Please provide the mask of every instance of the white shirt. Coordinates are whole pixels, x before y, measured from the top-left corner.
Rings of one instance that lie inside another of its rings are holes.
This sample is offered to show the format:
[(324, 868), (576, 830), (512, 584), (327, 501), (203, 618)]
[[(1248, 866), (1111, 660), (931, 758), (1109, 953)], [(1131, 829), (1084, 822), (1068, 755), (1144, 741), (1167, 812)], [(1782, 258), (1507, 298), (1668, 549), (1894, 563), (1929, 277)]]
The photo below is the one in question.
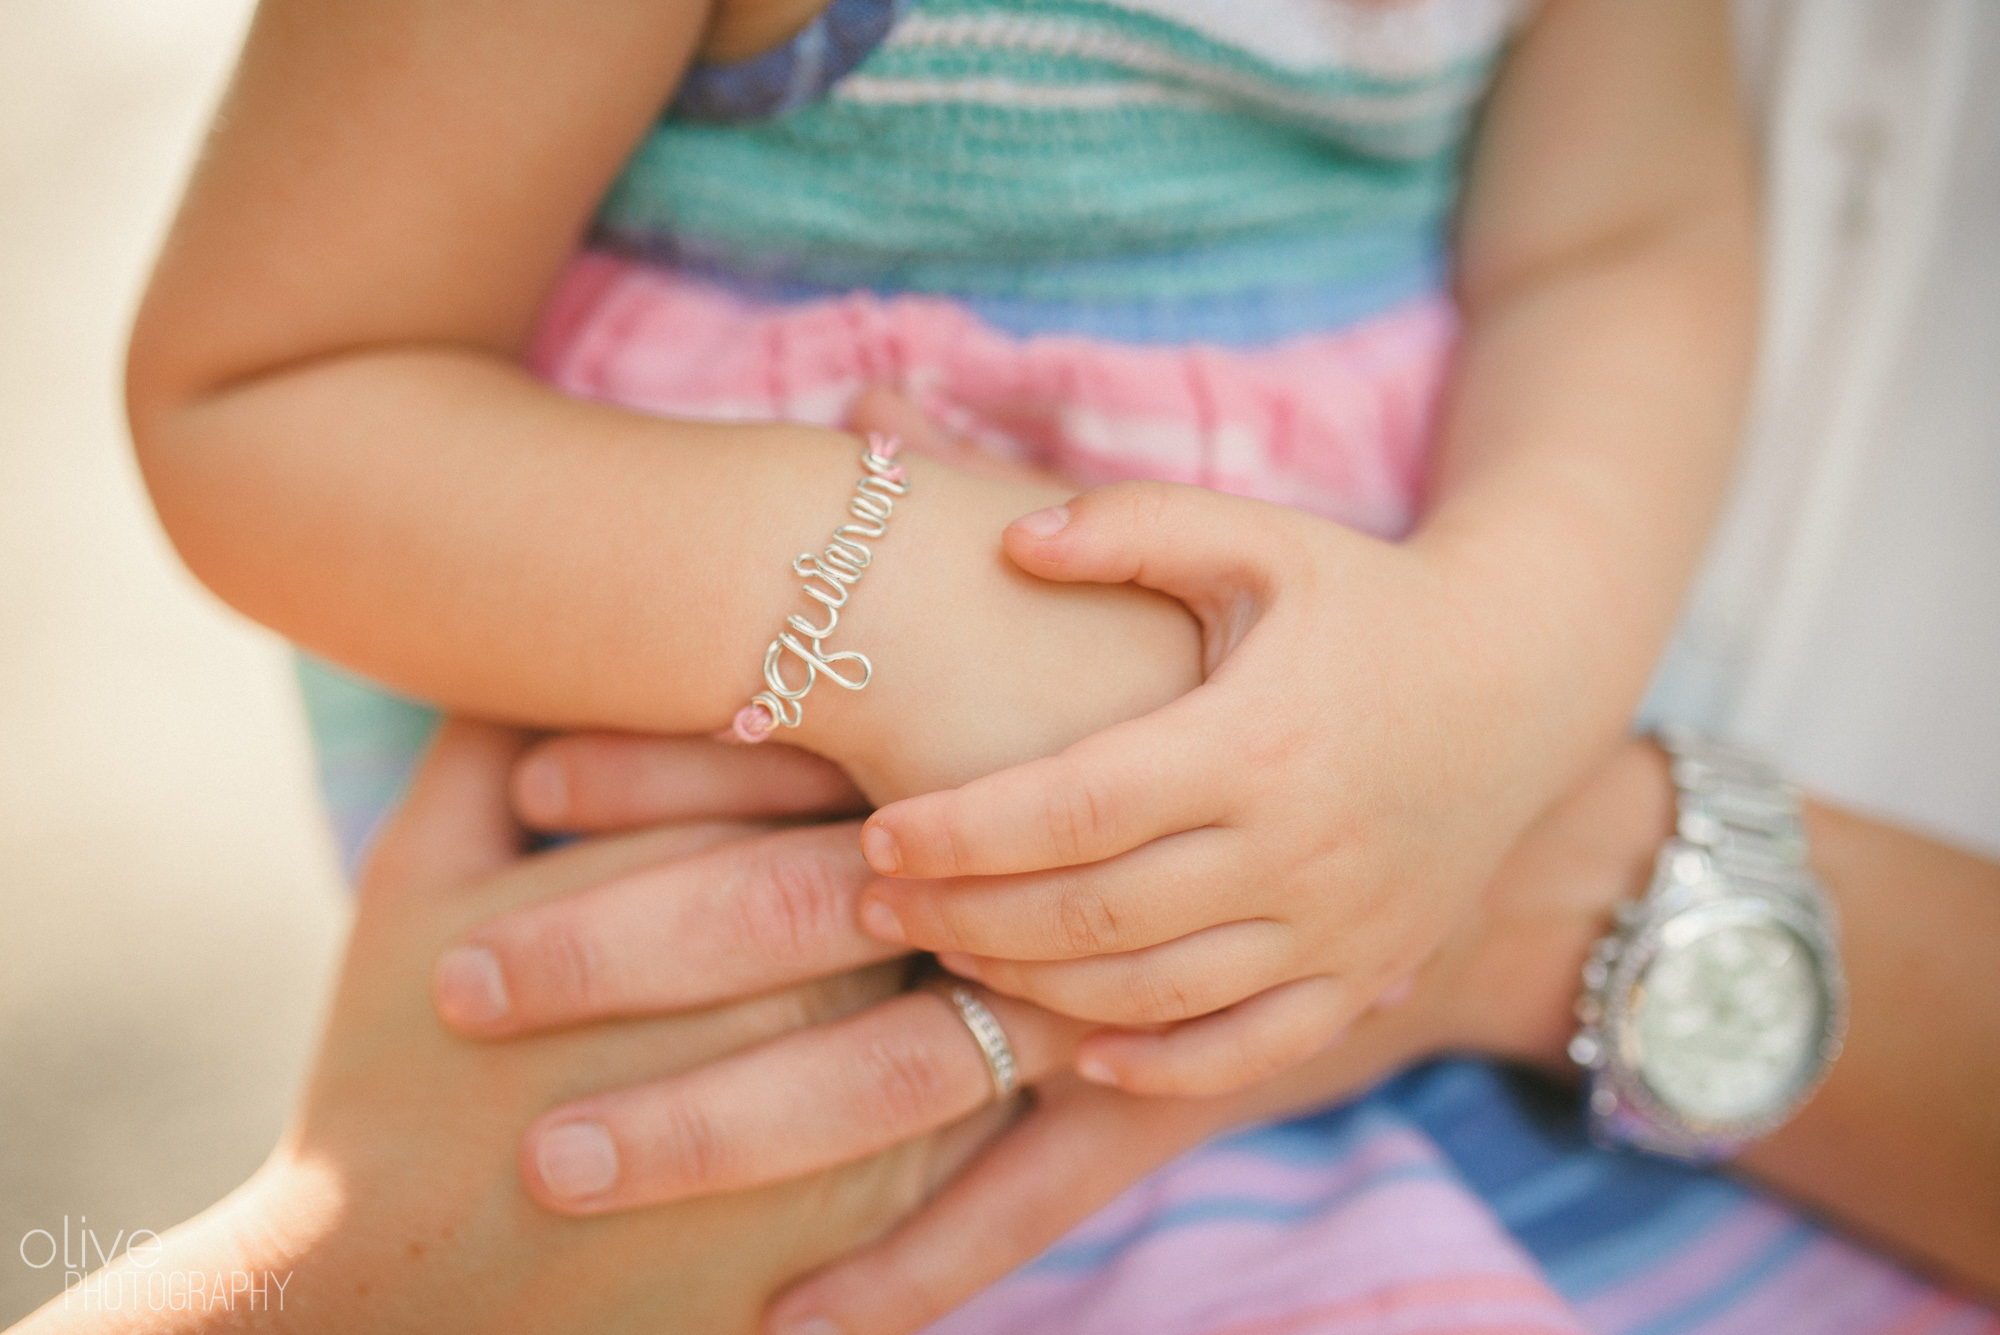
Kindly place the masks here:
[(1812, 791), (1990, 853), (2000, 853), (2000, 6), (1985, 0), (1737, 0), (1745, 79), (1766, 152), (1767, 306), (1760, 369), (1735, 488), (1646, 715), (1682, 719), (1766, 751)]

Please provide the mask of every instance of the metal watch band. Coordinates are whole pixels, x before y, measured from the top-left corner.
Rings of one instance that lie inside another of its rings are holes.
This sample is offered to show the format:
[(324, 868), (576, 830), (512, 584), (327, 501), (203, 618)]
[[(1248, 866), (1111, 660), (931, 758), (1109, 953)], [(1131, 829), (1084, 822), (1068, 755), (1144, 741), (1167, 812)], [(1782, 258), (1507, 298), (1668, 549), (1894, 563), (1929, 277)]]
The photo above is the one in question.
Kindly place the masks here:
[[(1665, 728), (1656, 737), (1669, 756), (1676, 793), (1676, 831), (1660, 851), (1644, 898), (1619, 906), (1614, 930), (1596, 943), (1584, 967), (1576, 1015), (1582, 1026), (1570, 1045), (1570, 1058), (1589, 1073), (1589, 1117), (1593, 1139), (1606, 1144), (1629, 1144), (1698, 1164), (1724, 1159), (1781, 1124), (1811, 1093), (1838, 1052), (1845, 1021), (1845, 990), (1838, 963), (1837, 928), (1831, 906), (1808, 868), (1801, 795), (1762, 759), (1681, 728)], [(1675, 913), (1720, 905), (1755, 906), (1806, 939), (1818, 962), (1829, 1008), (1817, 1076), (1776, 1116), (1728, 1130), (1690, 1126), (1649, 1094), (1637, 1072), (1623, 1069), (1613, 1031), (1624, 999), (1637, 984), (1647, 959), (1646, 944)]]
[(1685, 728), (1669, 726), (1656, 735), (1671, 758), (1677, 809), (1677, 838), (1705, 850), (1728, 879), (1787, 894), (1799, 891), (1808, 848), (1802, 822), (1802, 795), (1769, 764), (1749, 753), (1708, 740)]

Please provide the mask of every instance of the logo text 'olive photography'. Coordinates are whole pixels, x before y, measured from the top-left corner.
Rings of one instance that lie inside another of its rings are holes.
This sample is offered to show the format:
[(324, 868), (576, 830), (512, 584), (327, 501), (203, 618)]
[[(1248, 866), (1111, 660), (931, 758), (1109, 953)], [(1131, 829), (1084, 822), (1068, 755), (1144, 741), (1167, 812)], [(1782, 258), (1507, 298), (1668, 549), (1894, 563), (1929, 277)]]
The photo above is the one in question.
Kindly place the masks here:
[[(59, 1230), (35, 1228), (22, 1235), (19, 1247), (20, 1260), (32, 1270), (50, 1270), (60, 1264), (64, 1283), (63, 1308), (89, 1311), (282, 1310), (291, 1272), (160, 1269), (164, 1247), (158, 1234), (150, 1229), (118, 1230), (106, 1241), (83, 1215), (74, 1222), (65, 1214)], [(113, 1269), (113, 1261), (126, 1261)]]

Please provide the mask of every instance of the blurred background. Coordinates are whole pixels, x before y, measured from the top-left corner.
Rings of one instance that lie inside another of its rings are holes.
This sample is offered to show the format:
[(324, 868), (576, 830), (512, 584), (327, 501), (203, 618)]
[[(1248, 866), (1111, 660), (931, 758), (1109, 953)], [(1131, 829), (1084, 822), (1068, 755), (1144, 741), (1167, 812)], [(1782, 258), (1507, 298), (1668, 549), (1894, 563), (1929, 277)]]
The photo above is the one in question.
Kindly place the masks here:
[(122, 345), (136, 293), (250, 12), (245, 0), (0, 0), (0, 1328), (61, 1290), (61, 1263), (36, 1271), (16, 1253), (27, 1231), (87, 1225), (106, 1241), (120, 1229), (165, 1229), (240, 1182), (273, 1144), (306, 1059), (347, 913), (330, 843), (314, 804), (303, 726), (283, 646), (224, 609), (182, 572), (157, 528), (129, 453), (118, 393)]

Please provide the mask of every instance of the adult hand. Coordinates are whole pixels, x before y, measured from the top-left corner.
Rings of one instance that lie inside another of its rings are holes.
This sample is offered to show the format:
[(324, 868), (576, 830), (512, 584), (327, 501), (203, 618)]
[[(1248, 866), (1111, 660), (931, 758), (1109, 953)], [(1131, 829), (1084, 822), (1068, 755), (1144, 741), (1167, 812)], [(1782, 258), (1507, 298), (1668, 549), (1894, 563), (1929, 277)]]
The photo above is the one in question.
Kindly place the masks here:
[[(117, 1286), (125, 1306), (55, 1300), (21, 1328), (26, 1333), (282, 1328), (287, 1331), (745, 1331), (778, 1285), (874, 1234), (921, 1199), (997, 1126), (998, 1114), (845, 1169), (772, 1190), (584, 1222), (539, 1210), (518, 1185), (516, 1152), (521, 1128), (551, 1104), (596, 1089), (658, 1078), (859, 1008), (897, 990), (896, 968), (864, 970), (812, 988), (768, 991), (744, 1003), (499, 1047), (456, 1040), (432, 1016), (425, 982), (442, 943), (482, 916), (518, 910), (743, 837), (748, 826), (715, 822), (601, 840), (526, 859), (505, 787), (521, 738), (498, 729), (448, 724), (367, 873), (334, 1004), (310, 1081), (285, 1140), (253, 1178), (225, 1201), (89, 1282), (100, 1299)], [(257, 1276), (258, 1302), (240, 1290), (166, 1310), (144, 1299), (161, 1271), (179, 1295), (215, 1274)], [(573, 1171), (603, 1168), (602, 1147), (575, 1140), (559, 1151)]]
[[(516, 1038), (608, 1019), (696, 1010), (874, 964), (904, 953), (859, 931), (853, 906), (872, 875), (857, 850), (857, 820), (788, 827), (771, 821), (730, 825), (741, 837), (689, 848), (682, 857), (632, 864), (575, 891), (495, 915), (461, 933), (433, 970), (433, 999), (439, 1017), (463, 1034), (484, 1039)], [(592, 1214), (780, 1181), (858, 1157), (963, 1119), (992, 1101), (990, 1077), (954, 1007), (930, 993), (895, 995), (798, 1043), (798, 1035), (667, 1078), (577, 1100), (534, 1120), (522, 1141), (523, 1185), (543, 1205), (564, 1213)], [(541, 829), (604, 830), (777, 805), (795, 816), (838, 814), (853, 797), (814, 757), (777, 746), (745, 748), (699, 739), (572, 733), (546, 740), (524, 753), (511, 780), (517, 807)], [(1083, 1025), (991, 996), (1029, 1081), (1065, 1068)], [(545, 1146), (584, 1134), (606, 1137), (615, 1150), (615, 1176), (574, 1181), (550, 1172)]]
[(1118, 1029), (1091, 1036), (1079, 1051), (1079, 1073), (1137, 1093), (1209, 1094), (1235, 1089), (1310, 1057), (1422, 961), (1460, 918), (1518, 833), (1549, 798), (1551, 761), (1524, 747), (1519, 723), (1535, 698), (1511, 649), (1531, 628), (1496, 623), (1458, 554), (1380, 541), (1284, 507), (1154, 482), (1106, 486), (1009, 526), (1004, 549), (1025, 572), (1050, 580), (1140, 584), (1179, 598), (1202, 623), (1206, 681), (1148, 716), (1107, 728), (1054, 756), (884, 807), (868, 820), (862, 846), (883, 880), (862, 898), (863, 923), (882, 939), (938, 953), (946, 967), (1003, 993)]
[[(1042, 1081), (1023, 1119), (901, 1229), (799, 1286), (772, 1308), (769, 1330), (790, 1331), (819, 1316), (849, 1335), (899, 1335), (935, 1318), (1034, 1255), (1153, 1168), (1221, 1130), (1339, 1099), (1418, 1057), (1446, 1050), (1481, 1050), (1560, 1066), (1577, 968), (1612, 901), (1636, 885), (1667, 818), (1665, 779), (1646, 747), (1634, 747), (1609, 764), (1581, 792), (1533, 827), (1475, 911), (1420, 974), (1407, 1002), (1363, 1017), (1338, 1045), (1284, 1076), (1224, 1098), (1142, 1098), (1057, 1075)], [(768, 1181), (870, 1152), (895, 1136), (946, 1124), (991, 1095), (983, 1058), (951, 1010), (933, 997), (900, 997), (859, 1016), (741, 1053), (715, 1066), (582, 1105), (656, 1148), (645, 1178), (584, 1208), (608, 1208)], [(556, 1008), (516, 1015), (504, 1033), (688, 1004), (688, 985), (632, 923), (656, 917), (701, 933), (699, 950), (714, 959), (760, 955), (759, 911), (688, 913), (718, 878), (746, 903), (787, 901), (785, 920), (803, 925), (797, 939), (833, 959), (867, 949), (852, 917), (855, 899), (871, 879), (845, 823), (828, 831), (791, 831), (732, 844), (625, 886), (616, 899), (591, 892), (480, 924), (465, 939), (493, 943), (510, 992), (537, 997), (554, 984), (567, 1000)], [(594, 769), (705, 764), (687, 742), (575, 736), (548, 741), (525, 756), (521, 769), (560, 768), (570, 807), (541, 813), (550, 825), (591, 828), (642, 814), (671, 819), (683, 810), (671, 799), (645, 814), (598, 782)], [(1032, 1078), (1060, 1068), (1078, 1032), (1042, 1010), (988, 994)], [(593, 972), (565, 980), (563, 961), (581, 961)], [(690, 789), (664, 778), (651, 791), (685, 795)], [(805, 896), (780, 895), (785, 884), (817, 887)], [(796, 857), (817, 869), (807, 876), (786, 867)], [(547, 945), (562, 938), (590, 943), (583, 948)], [(798, 840), (838, 832), (824, 846)]]

